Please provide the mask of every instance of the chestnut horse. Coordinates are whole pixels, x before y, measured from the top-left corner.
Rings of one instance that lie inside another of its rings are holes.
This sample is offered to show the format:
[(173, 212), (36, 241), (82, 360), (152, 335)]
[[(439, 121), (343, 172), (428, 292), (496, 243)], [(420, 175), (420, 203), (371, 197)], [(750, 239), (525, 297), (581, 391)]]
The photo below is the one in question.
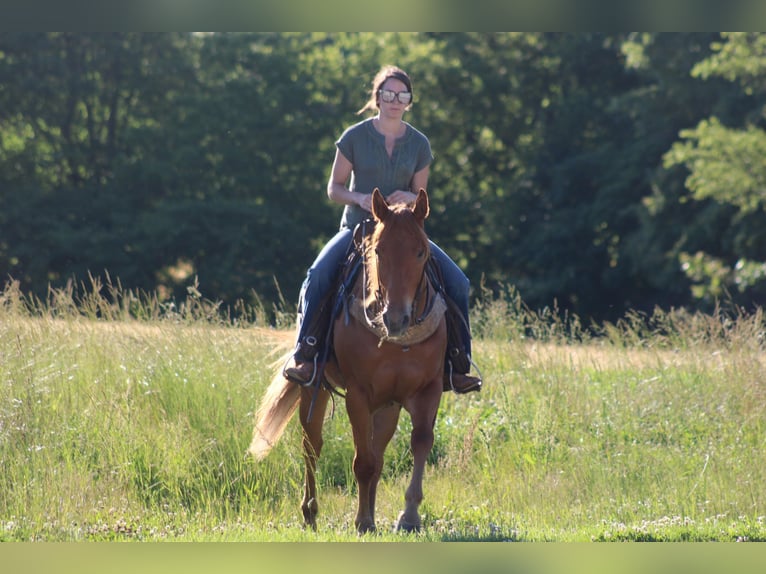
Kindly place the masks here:
[[(426, 460), (435, 440), (433, 430), (443, 388), (444, 360), (447, 342), (444, 298), (435, 291), (425, 270), (430, 254), (424, 222), (429, 212), (428, 194), (421, 188), (413, 206), (389, 206), (376, 188), (372, 197), (372, 213), (376, 223), (374, 232), (364, 240), (362, 270), (344, 304), (344, 312), (334, 319), (333, 342), (334, 356), (328, 359), (324, 374), (332, 385), (345, 390), (345, 403), (352, 429), (355, 448), (353, 470), (358, 486), (358, 509), (354, 523), (359, 533), (374, 532), (376, 492), (382, 469), (384, 452), (396, 429), (402, 407), (409, 413), (412, 422), (411, 445), (413, 460), (412, 476), (405, 494), (405, 507), (398, 517), (397, 530), (411, 531), (421, 529), (419, 506), (423, 498), (422, 486)], [(298, 405), (304, 434), (305, 483), (302, 507), (305, 523), (315, 529), (318, 510), (315, 473), (323, 442), (322, 427), (330, 393), (325, 387), (301, 387), (285, 379), (279, 369), (259, 408), (253, 440), (249, 450), (258, 459), (263, 458), (279, 438)]]

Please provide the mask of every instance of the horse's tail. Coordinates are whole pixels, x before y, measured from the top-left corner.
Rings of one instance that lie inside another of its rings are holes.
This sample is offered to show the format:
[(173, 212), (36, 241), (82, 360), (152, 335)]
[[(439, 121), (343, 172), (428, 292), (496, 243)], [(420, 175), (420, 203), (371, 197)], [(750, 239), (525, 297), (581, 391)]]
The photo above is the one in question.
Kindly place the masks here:
[(283, 375), (281, 366), (276, 372), (262, 400), (257, 412), (253, 439), (248, 450), (256, 460), (262, 460), (279, 440), (299, 403), (301, 390), (300, 386), (287, 380)]

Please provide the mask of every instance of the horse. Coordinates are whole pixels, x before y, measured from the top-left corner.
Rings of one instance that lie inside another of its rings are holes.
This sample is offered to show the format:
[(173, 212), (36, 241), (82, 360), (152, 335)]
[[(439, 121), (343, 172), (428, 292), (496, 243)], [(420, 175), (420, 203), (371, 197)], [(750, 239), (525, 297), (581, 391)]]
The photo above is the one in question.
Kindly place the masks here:
[(323, 446), (322, 429), (326, 407), (334, 387), (345, 391), (345, 404), (352, 430), (355, 450), (352, 467), (358, 487), (358, 500), (355, 526), (359, 534), (374, 532), (376, 492), (381, 475), (386, 447), (395, 433), (402, 407), (408, 412), (413, 425), (410, 438), (413, 461), (411, 478), (405, 493), (405, 506), (398, 516), (395, 530), (409, 532), (421, 530), (419, 507), (423, 499), (423, 482), (426, 460), (434, 441), (434, 426), (442, 395), (447, 335), (444, 298), (426, 271), (431, 249), (423, 224), (429, 213), (428, 195), (424, 189), (419, 190), (414, 204), (390, 206), (376, 188), (372, 195), (372, 213), (375, 223), (374, 232), (363, 239), (361, 269), (341, 312), (333, 319), (332, 344), (333, 354), (327, 359), (323, 380), (331, 386), (300, 387), (277, 372), (257, 411), (255, 429), (249, 451), (257, 460), (263, 459), (282, 434), (297, 408), (303, 430), (303, 452), (305, 467), (304, 493), (301, 505), (305, 525), (315, 530), (318, 511), (316, 477), (316, 466)]

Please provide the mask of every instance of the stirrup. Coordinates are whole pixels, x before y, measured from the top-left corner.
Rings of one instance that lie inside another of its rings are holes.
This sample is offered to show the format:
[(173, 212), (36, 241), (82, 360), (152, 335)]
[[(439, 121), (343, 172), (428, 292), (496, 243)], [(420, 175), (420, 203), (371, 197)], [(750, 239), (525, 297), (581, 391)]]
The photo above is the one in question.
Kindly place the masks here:
[(475, 369), (478, 374), (478, 378), (482, 381), (483, 381), (483, 376), (478, 366), (472, 359), (470, 355), (467, 355), (468, 360), (471, 366)]
[[(454, 370), (452, 361), (447, 361), (449, 368), (449, 372), (445, 373), (447, 376), (447, 380), (449, 384), (449, 389), (457, 394), (466, 394), (475, 391), (480, 391), (483, 385), (483, 379), (480, 371), (477, 365), (471, 360), (470, 356), (468, 356), (469, 363), (475, 368), (479, 375), (478, 377), (470, 377), (476, 379), (477, 383), (473, 386), (461, 389), (455, 387), (453, 378)], [(471, 376), (466, 373), (460, 375), (468, 377)]]
[[(318, 358), (319, 354), (316, 349), (317, 339), (312, 336), (307, 336), (304, 341), (299, 343), (294, 354), (287, 359), (282, 369), (282, 375), (290, 381), (303, 387), (308, 387), (313, 386), (317, 379), (318, 369)], [(292, 376), (287, 372), (291, 369), (287, 365), (292, 359), (297, 369), (299, 358), (301, 363), (313, 363), (313, 368), (311, 376), (307, 381)], [(310, 358), (306, 358), (309, 354)]]

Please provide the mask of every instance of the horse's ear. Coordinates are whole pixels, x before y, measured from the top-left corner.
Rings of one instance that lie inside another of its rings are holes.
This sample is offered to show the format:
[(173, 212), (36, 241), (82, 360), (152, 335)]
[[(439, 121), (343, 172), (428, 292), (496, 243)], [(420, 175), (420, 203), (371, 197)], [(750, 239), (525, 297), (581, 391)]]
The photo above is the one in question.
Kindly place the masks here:
[(388, 205), (385, 199), (377, 187), (373, 190), (372, 197), (372, 214), (377, 221), (383, 222), (390, 212)]
[(424, 221), (428, 217), (430, 209), (429, 205), (429, 201), (427, 193), (424, 188), (420, 188), (417, 194), (417, 196), (413, 210), (414, 214), (419, 221)]

